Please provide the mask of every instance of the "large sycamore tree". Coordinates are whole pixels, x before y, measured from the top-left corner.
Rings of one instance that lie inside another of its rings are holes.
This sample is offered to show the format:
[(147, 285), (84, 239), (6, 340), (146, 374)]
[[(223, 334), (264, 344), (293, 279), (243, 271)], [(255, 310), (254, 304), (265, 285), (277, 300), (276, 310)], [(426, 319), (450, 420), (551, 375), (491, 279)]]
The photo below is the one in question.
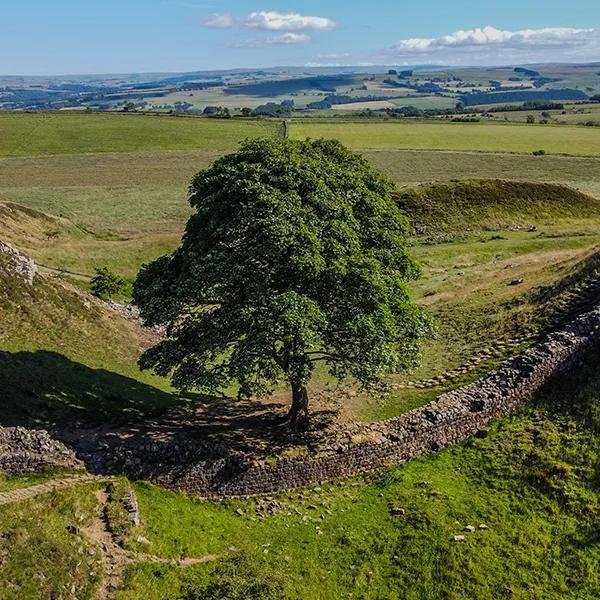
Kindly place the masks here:
[(285, 381), (291, 389), (291, 405), (287, 423), (295, 429), (306, 426), (309, 412), (308, 382), (320, 361), (336, 379), (352, 378), (365, 385), (380, 381), (384, 375), (405, 369), (416, 362), (420, 340), (429, 330), (428, 319), (409, 297), (408, 282), (420, 274), (407, 249), (408, 224), (392, 198), (393, 184), (364, 160), (334, 140), (299, 141), (267, 139), (245, 142), (239, 151), (217, 160), (210, 168), (197, 174), (190, 185), (190, 202), (195, 212), (187, 223), (181, 246), (173, 253), (142, 267), (134, 288), (134, 299), (146, 324), (165, 326), (165, 338), (141, 356), (140, 366), (171, 377), (176, 388), (215, 393), (236, 384), (240, 396), (265, 395)]

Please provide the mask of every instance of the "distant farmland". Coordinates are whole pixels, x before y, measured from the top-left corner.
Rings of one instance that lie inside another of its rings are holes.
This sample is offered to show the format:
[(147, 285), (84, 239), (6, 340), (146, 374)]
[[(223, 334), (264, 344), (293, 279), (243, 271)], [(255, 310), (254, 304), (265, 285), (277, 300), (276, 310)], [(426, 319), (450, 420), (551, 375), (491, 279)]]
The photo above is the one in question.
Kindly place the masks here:
[(313, 138), (334, 138), (353, 148), (360, 149), (395, 148), (405, 149), (483, 151), (527, 153), (542, 149), (547, 153), (596, 156), (600, 154), (600, 128), (589, 128), (570, 126), (532, 125), (492, 123), (422, 123), (418, 122), (402, 123), (320, 122), (316, 121), (293, 121), (290, 130), (291, 137), (296, 139)]

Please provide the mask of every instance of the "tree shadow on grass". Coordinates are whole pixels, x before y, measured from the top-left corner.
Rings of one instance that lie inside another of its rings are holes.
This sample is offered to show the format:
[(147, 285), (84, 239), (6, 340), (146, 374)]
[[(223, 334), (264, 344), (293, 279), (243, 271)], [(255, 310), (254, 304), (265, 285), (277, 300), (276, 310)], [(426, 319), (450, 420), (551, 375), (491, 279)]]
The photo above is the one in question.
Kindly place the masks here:
[(50, 428), (57, 426), (87, 427), (109, 422), (125, 422), (161, 412), (175, 404), (180, 398), (125, 376), (102, 369), (94, 369), (71, 360), (56, 352), (39, 350), (32, 352), (0, 353), (0, 425)]
[(272, 455), (287, 449), (320, 443), (335, 415), (332, 411), (315, 411), (310, 432), (292, 435), (281, 421), (287, 408), (284, 404), (253, 399), (243, 400), (225, 396), (182, 395), (170, 394), (130, 378), (102, 369), (94, 369), (73, 361), (58, 353), (40, 350), (33, 352), (0, 352), (0, 426), (20, 426), (50, 429), (54, 436), (76, 449), (82, 458), (89, 459), (97, 452), (125, 446), (135, 450), (147, 447), (148, 442), (167, 444), (189, 443), (198, 447), (198, 457), (231, 454)]

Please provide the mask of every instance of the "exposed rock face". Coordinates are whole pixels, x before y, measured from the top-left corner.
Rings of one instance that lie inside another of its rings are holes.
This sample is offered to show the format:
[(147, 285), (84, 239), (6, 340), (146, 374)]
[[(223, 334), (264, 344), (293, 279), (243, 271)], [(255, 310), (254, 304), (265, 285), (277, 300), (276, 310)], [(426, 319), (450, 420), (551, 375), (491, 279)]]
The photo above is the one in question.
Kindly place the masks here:
[(375, 423), (357, 426), (348, 432), (348, 440), (358, 435), (368, 441), (359, 445), (348, 443), (331, 447), (317, 454), (293, 458), (281, 458), (274, 464), (257, 464), (248, 458), (231, 456), (206, 460), (198, 460), (198, 449), (187, 443), (150, 443), (137, 450), (116, 448), (110, 458), (111, 463), (134, 477), (148, 479), (163, 486), (205, 496), (226, 497), (267, 494), (343, 477), (351, 477), (403, 462), (417, 456), (444, 448), (487, 428), (492, 420), (519, 407), (555, 375), (567, 369), (593, 346), (600, 343), (600, 306), (579, 316), (562, 330), (549, 334), (546, 339), (518, 356), (502, 363), (498, 369), (479, 381), (467, 386), (444, 394), (429, 404), (398, 417)]
[(18, 277), (28, 284), (32, 285), (38, 270), (34, 261), (30, 258), (22, 254), (12, 246), (6, 242), (0, 241), (0, 257), (5, 259), (0, 261), (0, 269), (11, 275)]
[(0, 472), (12, 474), (34, 471), (44, 467), (58, 467), (78, 469), (82, 467), (82, 463), (76, 458), (74, 453), (61, 443), (55, 440), (44, 430), (31, 430), (20, 427), (11, 427), (9, 428), (0, 428)]

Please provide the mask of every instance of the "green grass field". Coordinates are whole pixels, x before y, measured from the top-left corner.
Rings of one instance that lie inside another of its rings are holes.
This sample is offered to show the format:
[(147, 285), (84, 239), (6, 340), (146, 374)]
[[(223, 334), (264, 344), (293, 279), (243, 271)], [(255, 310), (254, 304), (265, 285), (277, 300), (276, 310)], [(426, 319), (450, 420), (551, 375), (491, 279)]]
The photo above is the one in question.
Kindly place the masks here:
[[(117, 600), (175, 600), (192, 591), (200, 598), (214, 600), (230, 597), (225, 591), (260, 583), (262, 592), (238, 598), (320, 600), (338, 598), (417, 600), (474, 598), (492, 600), (507, 596), (521, 600), (593, 600), (598, 596), (600, 553), (597, 542), (598, 486), (596, 469), (600, 454), (598, 399), (600, 363), (593, 354), (585, 366), (544, 389), (531, 406), (494, 424), (486, 436), (388, 470), (376, 476), (339, 484), (328, 484), (275, 497), (282, 507), (271, 517), (260, 510), (261, 500), (207, 503), (141, 483), (135, 485), (143, 523), (128, 533), (125, 547), (169, 559), (218, 555), (218, 560), (189, 568), (143, 561), (128, 567), (124, 584), (116, 594)], [(7, 557), (0, 565), (0, 581), (6, 600), (44, 599), (59, 595), (66, 585), (81, 600), (92, 600), (98, 571), (97, 554), (91, 554), (84, 534), (67, 532), (74, 520), (84, 526), (92, 519), (95, 486), (85, 485), (3, 508), (3, 531), (0, 547)], [(405, 514), (393, 517), (390, 508), (403, 507)], [(463, 533), (465, 525), (474, 525), (476, 532)], [(453, 542), (454, 535), (465, 535), (465, 542)], [(137, 541), (142, 534), (149, 543)]]
[(125, 114), (37, 113), (20, 113), (0, 112), (0, 156), (25, 156), (51, 154), (76, 154), (94, 152), (191, 149), (218, 150), (233, 150), (245, 138), (281, 135), (281, 123), (268, 121), (228, 121), (187, 117), (157, 116)]
[(563, 126), (552, 126), (493, 123), (433, 123), (405, 122), (371, 123), (351, 122), (341, 123), (309, 121), (292, 121), (289, 134), (295, 139), (316, 138), (324, 137), (337, 139), (351, 148), (360, 149), (386, 148), (459, 150), (528, 153), (541, 149), (550, 154), (562, 154), (600, 156), (600, 128), (586, 128)]
[[(439, 322), (439, 336), (425, 345), (422, 367), (394, 379), (399, 384), (415, 378), (431, 378), (456, 367), (494, 339), (504, 339), (525, 327), (532, 328), (539, 320), (544, 307), (523, 298), (537, 286), (547, 286), (576, 270), (600, 241), (600, 202), (561, 187), (496, 183), (467, 182), (429, 188), (406, 195), (407, 208), (417, 224), (427, 224), (432, 236), (443, 235), (443, 243), (417, 245), (414, 251), (423, 266), (424, 276), (413, 286), (416, 299), (427, 306)], [(39, 213), (22, 211), (13, 205), (0, 226), (0, 236), (30, 254), (43, 266), (63, 272), (62, 277), (86, 290), (95, 267), (106, 265), (132, 282), (141, 264), (173, 250), (179, 242), (181, 230), (189, 212), (176, 161), (160, 161), (160, 155), (124, 155), (119, 168), (109, 169), (116, 155), (95, 155), (76, 159), (79, 169), (71, 172), (68, 157), (48, 157), (8, 160), (24, 169), (22, 175), (12, 174), (12, 184), (42, 184), (45, 175), (47, 188), (21, 188), (18, 199), (38, 208), (51, 209), (69, 218), (53, 220)], [(92, 321), (83, 328), (89, 333), (80, 337), (76, 324), (56, 331), (50, 323), (66, 321), (61, 306), (75, 300), (52, 303), (45, 301), (47, 311), (35, 314), (35, 336), (27, 322), (19, 322), (17, 312), (9, 311), (4, 323), (4, 344), (13, 351), (42, 349), (45, 366), (59, 362), (56, 352), (68, 359), (63, 367), (74, 361), (81, 367), (81, 374), (66, 381), (66, 396), (72, 399), (85, 376), (97, 380), (99, 398), (120, 397), (128, 383), (121, 376), (131, 377), (137, 413), (144, 408), (139, 403), (145, 391), (154, 398), (147, 407), (166, 406), (178, 400), (161, 391), (168, 391), (167, 382), (138, 372), (134, 362), (139, 352), (131, 331), (125, 334), (119, 320), (116, 328)], [(340, 420), (369, 420), (393, 416), (430, 400), (439, 390), (399, 390), (382, 400), (360, 394), (344, 403)], [(59, 195), (52, 187), (52, 172), (60, 183), (77, 184), (75, 173), (81, 173), (83, 185), (91, 175), (93, 160), (100, 165), (91, 187), (66, 186), (72, 193)], [(6, 372), (19, 381), (12, 386), (10, 406), (18, 406), (22, 397), (37, 393), (38, 382), (31, 392), (20, 372)], [(147, 164), (156, 164), (148, 181), (164, 180), (162, 195), (149, 193), (149, 187), (140, 183)], [(50, 419), (52, 401), (60, 391), (59, 382), (51, 383), (44, 418)], [(319, 394), (330, 381), (321, 373), (311, 387), (312, 394)], [(197, 167), (201, 157), (195, 153), (180, 153), (181, 161)], [(89, 343), (94, 336), (113, 340), (110, 350)], [(525, 282), (516, 288), (506, 284), (517, 276)], [(436, 198), (434, 213), (427, 209), (429, 196)], [(84, 417), (95, 396), (86, 395)], [(69, 412), (73, 406), (62, 407), (62, 400), (55, 410)], [(282, 389), (277, 399), (287, 401), (287, 391)], [(540, 230), (528, 233), (526, 229), (533, 222)], [(525, 230), (509, 231), (517, 223)], [(38, 291), (50, 294), (47, 285)], [(106, 410), (116, 409), (113, 400)], [(102, 195), (97, 189), (111, 190)]]
[(404, 186), (437, 181), (445, 181), (467, 179), (505, 179), (527, 181), (561, 183), (600, 198), (600, 158), (588, 157), (518, 155), (506, 153), (486, 153), (463, 151), (434, 151), (420, 150), (378, 149), (361, 152), (370, 162), (390, 176), (398, 186)]

